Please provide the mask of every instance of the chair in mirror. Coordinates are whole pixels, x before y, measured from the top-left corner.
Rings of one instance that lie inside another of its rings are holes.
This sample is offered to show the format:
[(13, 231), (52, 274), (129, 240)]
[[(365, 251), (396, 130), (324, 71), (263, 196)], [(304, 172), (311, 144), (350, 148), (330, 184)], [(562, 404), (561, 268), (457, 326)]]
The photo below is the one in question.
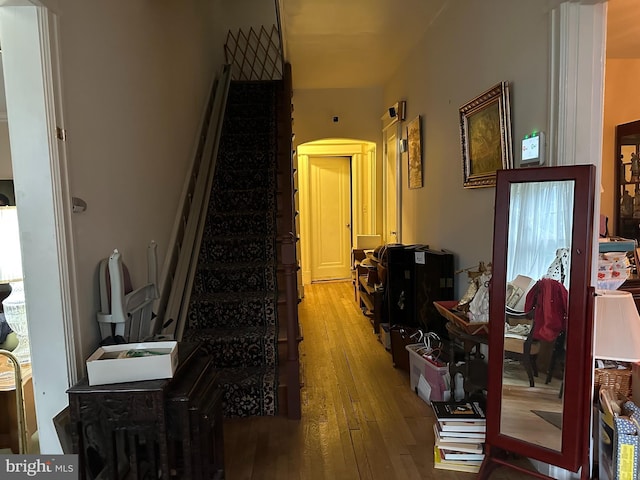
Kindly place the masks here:
[[(497, 173), (494, 233), (492, 290), (490, 300), (489, 367), (487, 405), (487, 452), (478, 478), (489, 478), (495, 468), (502, 465), (519, 470), (523, 468), (509, 461), (510, 452), (579, 473), (582, 478), (589, 478), (588, 442), (590, 414), (591, 316), (593, 294), (590, 286), (593, 237), (593, 208), (595, 167), (590, 165), (502, 170)], [(534, 477), (552, 478), (540, 472), (525, 470)]]

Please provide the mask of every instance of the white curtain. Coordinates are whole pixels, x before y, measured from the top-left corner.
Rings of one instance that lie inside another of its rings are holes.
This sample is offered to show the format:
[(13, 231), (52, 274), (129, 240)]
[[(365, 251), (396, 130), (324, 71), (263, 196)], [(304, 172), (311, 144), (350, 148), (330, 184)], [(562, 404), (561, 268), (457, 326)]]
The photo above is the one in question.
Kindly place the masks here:
[(18, 221), (17, 210), (15, 206), (4, 206), (0, 208), (0, 283), (14, 282), (22, 280), (22, 265)]
[[(568, 248), (571, 252), (572, 222), (574, 206), (574, 191), (575, 183), (572, 179), (567, 181), (515, 183), (511, 185), (509, 215), (507, 270), (507, 280), (511, 281), (518, 275), (526, 275), (535, 281), (546, 275), (549, 268), (555, 259), (557, 250), (561, 248)], [(565, 286), (568, 284), (569, 272), (566, 272)]]

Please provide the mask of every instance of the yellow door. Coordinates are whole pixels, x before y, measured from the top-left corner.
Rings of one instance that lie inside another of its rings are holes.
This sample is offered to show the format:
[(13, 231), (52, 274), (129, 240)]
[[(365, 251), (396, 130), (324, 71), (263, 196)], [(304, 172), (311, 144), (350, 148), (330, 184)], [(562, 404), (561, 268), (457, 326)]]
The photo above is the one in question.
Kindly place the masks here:
[(309, 165), (311, 217), (311, 275), (312, 281), (350, 278), (351, 246), (351, 200), (350, 181), (351, 159), (347, 157), (309, 157)]

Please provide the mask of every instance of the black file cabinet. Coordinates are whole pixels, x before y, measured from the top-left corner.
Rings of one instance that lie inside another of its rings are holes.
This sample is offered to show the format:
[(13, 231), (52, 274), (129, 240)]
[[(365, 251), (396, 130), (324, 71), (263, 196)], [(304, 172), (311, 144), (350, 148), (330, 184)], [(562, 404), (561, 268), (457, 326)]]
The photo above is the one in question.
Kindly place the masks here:
[(388, 245), (386, 253), (387, 275), (387, 282), (383, 308), (386, 315), (386, 320), (392, 325), (401, 325), (435, 332), (443, 338), (449, 338), (445, 326), (446, 322), (433, 306), (433, 300), (454, 300), (454, 261), (453, 254), (445, 250), (432, 250), (426, 245), (418, 244), (416, 245)]

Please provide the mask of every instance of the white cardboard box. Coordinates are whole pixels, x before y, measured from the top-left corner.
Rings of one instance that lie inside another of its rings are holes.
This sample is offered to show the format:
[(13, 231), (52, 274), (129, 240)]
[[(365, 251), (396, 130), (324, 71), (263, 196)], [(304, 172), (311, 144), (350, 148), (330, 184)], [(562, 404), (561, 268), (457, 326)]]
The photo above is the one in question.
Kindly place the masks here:
[[(168, 378), (172, 378), (178, 363), (177, 348), (177, 341), (169, 341), (165, 342), (149, 342), (114, 345), (99, 347), (86, 361), (89, 385), (97, 385)], [(140, 357), (120, 358), (103, 358), (114, 356), (118, 353), (129, 350), (147, 350), (166, 353), (161, 355), (153, 355)]]

